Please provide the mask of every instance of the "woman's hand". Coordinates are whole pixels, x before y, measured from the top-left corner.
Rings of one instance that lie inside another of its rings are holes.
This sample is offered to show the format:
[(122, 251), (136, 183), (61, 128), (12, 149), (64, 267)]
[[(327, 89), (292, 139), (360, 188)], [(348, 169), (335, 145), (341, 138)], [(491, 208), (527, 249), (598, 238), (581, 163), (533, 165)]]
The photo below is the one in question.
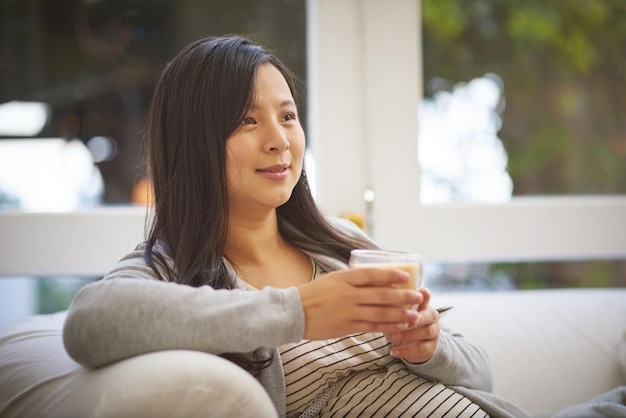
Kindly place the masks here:
[(417, 310), (418, 316), (416, 323), (412, 326), (406, 329), (393, 331), (385, 334), (394, 347), (391, 351), (391, 355), (398, 358), (402, 358), (411, 363), (422, 363), (428, 361), (434, 354), (440, 334), (439, 319), (439, 312), (429, 304), (430, 298), (430, 292), (423, 288), (418, 290), (423, 296), (423, 301), (419, 305)]
[(409, 274), (399, 269), (375, 267), (363, 267), (356, 269), (349, 269), (337, 271), (324, 275), (312, 282), (298, 287), (305, 315), (305, 329), (304, 338), (313, 340), (338, 337), (361, 332), (380, 332), (391, 333), (405, 329), (415, 323), (419, 314), (407, 306), (423, 303), (423, 294), (417, 291), (398, 287), (408, 281)]

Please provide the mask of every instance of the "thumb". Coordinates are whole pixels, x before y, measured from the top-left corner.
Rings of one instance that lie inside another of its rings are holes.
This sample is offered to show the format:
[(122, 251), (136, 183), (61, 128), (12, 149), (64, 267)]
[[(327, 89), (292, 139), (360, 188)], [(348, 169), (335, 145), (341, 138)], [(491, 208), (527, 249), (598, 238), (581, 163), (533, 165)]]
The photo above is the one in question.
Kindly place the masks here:
[(429, 304), (430, 303), (431, 295), (430, 291), (426, 288), (421, 288), (417, 290), (422, 294), (423, 298), (423, 301), (418, 305), (418, 309), (416, 310), (420, 311), (424, 310)]

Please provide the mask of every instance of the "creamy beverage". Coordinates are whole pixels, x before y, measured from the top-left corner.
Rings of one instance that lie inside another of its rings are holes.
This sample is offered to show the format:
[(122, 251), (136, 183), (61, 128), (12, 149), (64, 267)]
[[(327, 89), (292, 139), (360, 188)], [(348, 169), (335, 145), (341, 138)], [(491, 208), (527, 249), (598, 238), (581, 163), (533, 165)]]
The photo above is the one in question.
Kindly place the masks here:
[(368, 267), (391, 267), (400, 269), (406, 271), (409, 275), (409, 280), (401, 286), (410, 289), (416, 289), (420, 287), (423, 287), (422, 282), (421, 267), (419, 262), (410, 263), (408, 262), (403, 263), (401, 262), (396, 263), (394, 262), (387, 263), (363, 263), (351, 264), (351, 268)]
[(349, 264), (351, 268), (366, 267), (392, 267), (404, 270), (410, 275), (409, 281), (402, 286), (404, 287), (414, 289), (424, 286), (422, 279), (421, 268), (421, 258), (418, 254), (394, 251), (374, 250), (365, 250), (360, 249), (356, 250), (352, 250)]

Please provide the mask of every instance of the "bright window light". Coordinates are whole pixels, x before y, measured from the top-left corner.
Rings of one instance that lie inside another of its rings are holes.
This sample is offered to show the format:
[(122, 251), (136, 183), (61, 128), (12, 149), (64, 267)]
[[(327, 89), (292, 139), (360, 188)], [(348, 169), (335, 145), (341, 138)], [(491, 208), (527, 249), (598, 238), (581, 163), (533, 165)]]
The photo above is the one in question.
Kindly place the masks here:
[(0, 136), (29, 137), (35, 136), (41, 132), (48, 121), (50, 114), (50, 107), (47, 103), (39, 102), (12, 101), (0, 104)]

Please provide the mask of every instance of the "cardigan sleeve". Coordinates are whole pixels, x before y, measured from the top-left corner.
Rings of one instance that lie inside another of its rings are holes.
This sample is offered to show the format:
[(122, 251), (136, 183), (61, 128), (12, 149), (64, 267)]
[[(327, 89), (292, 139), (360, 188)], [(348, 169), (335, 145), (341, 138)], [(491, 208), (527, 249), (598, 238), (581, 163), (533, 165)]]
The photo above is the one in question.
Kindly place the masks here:
[(432, 358), (424, 363), (415, 364), (404, 361), (408, 369), (414, 373), (432, 381), (436, 381), (445, 385), (462, 386), (471, 389), (487, 392), (491, 392), (493, 388), (493, 381), (491, 365), (488, 357), (485, 351), (459, 335), (442, 330), (440, 334), (437, 347)]
[(303, 337), (305, 320), (298, 290), (294, 287), (282, 289), (268, 287), (256, 292), (241, 289), (227, 290), (216, 290), (209, 286), (194, 287), (158, 280), (154, 272), (143, 260), (142, 252), (139, 248), (123, 258), (104, 279), (85, 286), (76, 295), (69, 309), (63, 332), (64, 344), (69, 355), (76, 361), (88, 367), (99, 367), (134, 356), (150, 352), (173, 349), (186, 349), (218, 354), (229, 352), (249, 352), (261, 347), (276, 347), (285, 343), (298, 341)]

